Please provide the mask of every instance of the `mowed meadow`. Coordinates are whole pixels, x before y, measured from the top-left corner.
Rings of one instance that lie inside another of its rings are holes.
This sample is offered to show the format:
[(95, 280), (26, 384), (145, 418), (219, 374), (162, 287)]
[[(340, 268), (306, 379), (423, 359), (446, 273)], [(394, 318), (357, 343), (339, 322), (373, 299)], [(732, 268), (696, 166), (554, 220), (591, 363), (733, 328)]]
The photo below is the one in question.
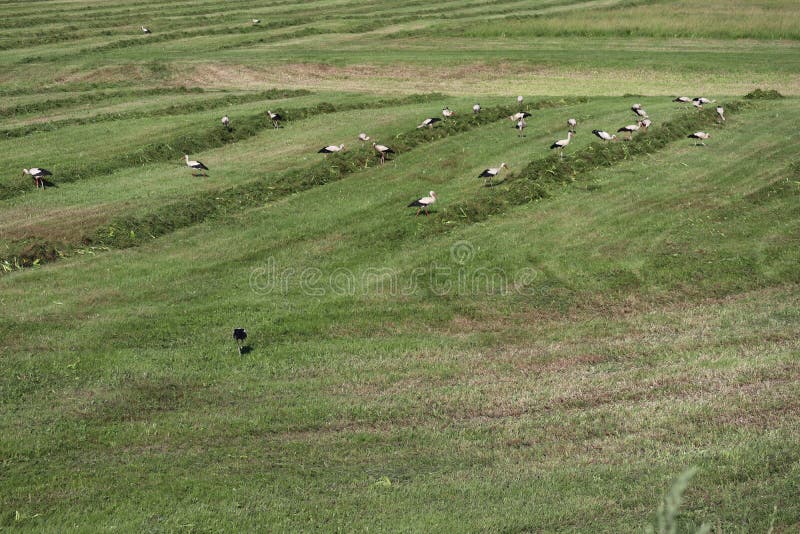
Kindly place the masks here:
[[(0, 0), (0, 529), (35, 531), (218, 532), (255, 531), (504, 532), (797, 532), (800, 528), (800, 11), (793, 0), (587, 0), (309, 1)], [(627, 140), (604, 143), (591, 133), (636, 123), (633, 104), (642, 104), (653, 123)], [(51, 186), (38, 190), (22, 168), (48, 168)], [(577, 119), (576, 135), (560, 155), (550, 144), (567, 136), (568, 118)], [(408, 204), (431, 191), (438, 195), (427, 216)], [(672, 101), (680, 95), (715, 100), (702, 109)], [(209, 166), (208, 176), (192, 176), (183, 154)], [(520, 110), (530, 113), (522, 136), (508, 117)], [(374, 141), (394, 149), (384, 165), (370, 144)], [(237, 326), (249, 333), (241, 354), (231, 332)], [(489, 187), (480, 173), (507, 163)], [(704, 145), (686, 136), (698, 130), (711, 134)], [(345, 151), (325, 156), (318, 149), (341, 143)], [(431, 128), (416, 128), (428, 116), (444, 119)], [(284, 118), (275, 129), (268, 109)]]

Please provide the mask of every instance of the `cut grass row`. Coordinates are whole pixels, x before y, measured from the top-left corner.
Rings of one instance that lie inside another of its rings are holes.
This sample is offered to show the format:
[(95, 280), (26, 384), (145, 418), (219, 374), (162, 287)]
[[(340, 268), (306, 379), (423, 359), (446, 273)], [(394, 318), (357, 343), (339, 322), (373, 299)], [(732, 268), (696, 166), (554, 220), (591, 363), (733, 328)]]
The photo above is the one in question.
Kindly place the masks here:
[[(124, 120), (163, 116), (178, 115), (210, 110), (231, 105), (267, 100), (284, 99), (310, 95), (311, 91), (300, 89), (272, 89), (257, 93), (229, 95), (218, 97), (214, 97), (195, 102), (173, 104), (159, 109), (123, 111), (112, 113), (104, 113), (83, 117), (77, 117), (42, 123), (38, 123), (0, 130), (0, 136), (9, 138), (20, 137), (43, 131), (52, 131), (62, 127), (109, 121)], [(33, 108), (38, 112), (42, 111), (41, 106), (34, 104), (29, 106), (25, 106), (26, 110)], [(83, 102), (83, 98), (74, 99), (69, 103)], [(48, 101), (58, 103), (63, 101)], [(195, 91), (186, 90), (190, 93)]]

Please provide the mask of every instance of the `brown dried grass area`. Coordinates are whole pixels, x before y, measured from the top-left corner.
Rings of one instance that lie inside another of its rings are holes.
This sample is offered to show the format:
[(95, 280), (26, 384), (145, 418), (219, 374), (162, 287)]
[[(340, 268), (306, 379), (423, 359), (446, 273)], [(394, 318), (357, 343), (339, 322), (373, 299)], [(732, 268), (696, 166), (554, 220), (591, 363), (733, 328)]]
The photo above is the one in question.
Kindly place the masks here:
[(633, 84), (640, 91), (653, 95), (669, 95), (680, 93), (712, 92), (716, 94), (744, 94), (759, 84), (774, 87), (786, 95), (800, 94), (800, 75), (773, 77), (760, 80), (733, 78), (703, 82), (686, 75), (669, 71), (644, 69), (556, 67), (505, 61), (491, 63), (480, 62), (430, 66), (422, 64), (402, 63), (395, 64), (357, 63), (346, 65), (300, 62), (266, 66), (208, 63), (174, 66), (170, 84), (214, 88), (258, 89), (265, 85), (316, 90), (363, 92), (382, 94), (441, 92), (457, 95), (489, 95), (506, 94), (585, 95), (589, 87), (593, 93), (616, 95), (628, 92)]
[(108, 205), (102, 204), (91, 206), (71, 206), (56, 208), (48, 208), (45, 212), (33, 207), (20, 207), (3, 211), (0, 215), (0, 235), (9, 240), (20, 240), (37, 238), (49, 241), (70, 242), (76, 242), (85, 236), (86, 230), (98, 227), (108, 222), (113, 214)]

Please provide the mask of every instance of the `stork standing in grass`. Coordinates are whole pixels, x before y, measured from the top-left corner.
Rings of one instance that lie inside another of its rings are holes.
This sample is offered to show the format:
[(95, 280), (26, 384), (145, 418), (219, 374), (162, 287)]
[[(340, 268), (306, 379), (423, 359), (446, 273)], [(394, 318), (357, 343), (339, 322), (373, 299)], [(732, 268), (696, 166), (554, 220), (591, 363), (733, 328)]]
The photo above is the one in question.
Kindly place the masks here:
[(614, 141), (618, 138), (617, 137), (616, 135), (609, 134), (608, 132), (596, 129), (592, 131), (593, 134), (602, 140), (607, 141)]
[(226, 129), (226, 130), (230, 131), (230, 118), (226, 115), (222, 117), (221, 122)]
[(38, 190), (40, 186), (43, 191), (45, 189), (45, 182), (44, 177), (53, 175), (49, 170), (43, 168), (33, 167), (29, 169), (23, 169), (23, 173), (22, 176), (29, 175), (33, 178), (36, 187)]
[(436, 117), (432, 117), (434, 118), (428, 118), (421, 122), (417, 127), (418, 129), (421, 128), (425, 127), (432, 128), (434, 124), (441, 121), (442, 120)]
[(718, 106), (717, 108), (716, 106), (716, 112), (719, 118), (720, 122), (725, 122), (724, 109), (722, 106)]
[(393, 154), (394, 152), (392, 149), (384, 145), (378, 144), (373, 142), (372, 146), (376, 152), (380, 155), (380, 163), (384, 165), (387, 154)]
[(283, 120), (283, 118), (280, 114), (271, 112), (272, 111), (268, 110), (267, 113), (270, 118), (272, 121), (275, 129), (279, 128), (280, 127), (279, 122)]
[(442, 115), (446, 118), (452, 118), (455, 114), (456, 113), (449, 109), (449, 107), (446, 107), (442, 109)]
[[(184, 154), (186, 165), (193, 170), (192, 176), (208, 176), (205, 171), (209, 171), (208, 167), (201, 162), (196, 160), (190, 160), (188, 154)], [(202, 171), (198, 174), (193, 171)]]
[(563, 151), (569, 144), (572, 138), (575, 134), (569, 130), (567, 138), (555, 141), (550, 147), (550, 149), (559, 149), (559, 153), (561, 158), (563, 158)]
[(506, 163), (502, 163), (496, 168), (488, 168), (483, 171), (479, 176), (479, 178), (484, 178), (484, 186), (487, 185), (487, 178), (490, 186), (493, 185), (493, 180), (499, 173), (503, 168), (509, 169)]
[(700, 141), (699, 143), (695, 143), (695, 146), (706, 146), (703, 141), (708, 139), (712, 136), (706, 132), (698, 131), (686, 137), (691, 139), (695, 139)]
[(569, 131), (575, 132), (575, 129), (577, 125), (577, 123), (576, 119), (572, 118), (569, 118), (567, 122), (569, 127)]
[(647, 131), (652, 122), (649, 118), (644, 118), (646, 119), (641, 120), (639, 124), (640, 124), (640, 128), (644, 130), (645, 131)]
[(472, 108), (474, 114), (479, 114), (481, 110), (481, 107), (479, 103), (476, 103)]
[(318, 153), (322, 153), (326, 155), (329, 154), (333, 153), (337, 153), (343, 150), (345, 145), (343, 144), (339, 144), (341, 145), (331, 145), (321, 148), (318, 152)]
[(141, 29), (144, 34), (150, 34), (152, 33), (150, 29), (144, 26), (141, 26)]
[(524, 98), (523, 100), (523, 95), (522, 97), (521, 95), (517, 97), (517, 103), (520, 105), (522, 105)]
[(415, 216), (416, 218), (420, 213), (423, 209), (425, 211), (425, 215), (428, 216), (429, 214), (428, 210), (431, 205), (435, 203), (437, 199), (437, 195), (434, 191), (430, 191), (429, 196), (423, 197), (414, 201), (407, 206), (410, 207), (419, 207)]
[(531, 114), (526, 112), (518, 112), (514, 114), (513, 114), (508, 118), (513, 121), (518, 121), (521, 119), (523, 119), (531, 116)]
[(257, 25), (261, 23), (260, 19), (256, 19), (256, 18), (252, 19), (252, 25)]
[(360, 133), (358, 136), (358, 138), (362, 143), (370, 140), (370, 137), (364, 133)]
[(616, 133), (627, 133), (628, 135), (627, 140), (631, 140), (633, 133), (639, 130), (641, 123), (636, 124), (628, 125), (618, 129)]
[(524, 118), (520, 118), (517, 122), (515, 126), (515, 130), (516, 129), (519, 131), (518, 136), (521, 137), (525, 137), (524, 130), (527, 126), (527, 124)]

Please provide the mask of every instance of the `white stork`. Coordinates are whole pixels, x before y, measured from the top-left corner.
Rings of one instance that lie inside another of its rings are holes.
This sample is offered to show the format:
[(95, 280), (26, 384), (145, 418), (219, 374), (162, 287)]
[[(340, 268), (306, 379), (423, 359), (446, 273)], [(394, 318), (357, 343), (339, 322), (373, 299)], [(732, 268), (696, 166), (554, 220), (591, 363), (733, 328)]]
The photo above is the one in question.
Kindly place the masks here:
[(627, 133), (628, 135), (627, 139), (630, 140), (632, 139), (632, 134), (640, 129), (641, 125), (641, 121), (636, 124), (628, 125), (618, 129), (616, 133)]
[(521, 105), (523, 102), (523, 95), (522, 97), (521, 95), (517, 97), (517, 103)]
[(383, 164), (385, 163), (386, 155), (389, 154), (393, 154), (394, 152), (392, 149), (384, 145), (378, 144), (373, 141), (372, 147), (378, 152), (380, 156), (380, 163)]
[(640, 104), (633, 104), (635, 105), (631, 106), (631, 110), (637, 115), (637, 117), (644, 119), (644, 118), (648, 118), (648, 114), (647, 113), (642, 107)]
[(531, 116), (531, 114), (526, 112), (518, 112), (508, 117), (510, 120), (514, 121), (518, 121), (521, 119), (523, 119)]
[(272, 121), (275, 129), (279, 128), (280, 127), (279, 122), (283, 120), (283, 118), (280, 114), (271, 112), (272, 111), (268, 110), (267, 113), (270, 118)]
[(706, 146), (703, 141), (708, 139), (712, 136), (706, 132), (698, 131), (686, 137), (692, 139), (696, 139), (701, 141), (694, 146)]
[(442, 120), (436, 117), (432, 117), (434, 118), (428, 118), (423, 121), (417, 127), (418, 129), (421, 128), (425, 127), (432, 128), (434, 124), (441, 121)]
[(519, 132), (518, 136), (521, 137), (525, 137), (524, 130), (527, 126), (527, 124), (524, 118), (520, 118), (517, 122), (514, 128), (519, 130)]
[(446, 118), (450, 118), (454, 116), (455, 114), (456, 113), (449, 109), (449, 107), (446, 107), (442, 109), (442, 115)]
[(593, 134), (602, 140), (607, 141), (614, 141), (618, 138), (617, 137), (616, 135), (609, 134), (608, 132), (596, 129), (592, 131)]
[(434, 191), (430, 191), (429, 196), (423, 197), (414, 201), (407, 206), (410, 207), (419, 207), (415, 216), (416, 218), (424, 208), (426, 216), (430, 215), (429, 214), (428, 209), (431, 205), (435, 203), (437, 199), (437, 195)]
[(370, 139), (370, 137), (365, 133), (361, 133), (358, 135), (358, 139), (363, 142), (369, 141)]
[(559, 149), (559, 153), (561, 158), (563, 158), (563, 151), (565, 147), (569, 145), (571, 138), (575, 135), (574, 132), (570, 131), (569, 130), (567, 138), (555, 141), (550, 147), (550, 149)]
[(572, 118), (569, 118), (567, 122), (570, 131), (575, 132), (575, 129), (577, 125), (577, 123), (576, 119)]
[(641, 120), (639, 124), (642, 129), (646, 131), (652, 123), (652, 121), (648, 118), (644, 118), (646, 119)]
[(141, 26), (141, 29), (144, 34), (150, 34), (152, 33), (150, 29), (144, 26)]
[(229, 130), (230, 130), (230, 120), (228, 116), (226, 115), (222, 117), (221, 122), (226, 129)]
[(317, 152), (320, 153), (327, 154), (339, 152), (343, 150), (345, 145), (341, 144), (342, 145), (330, 145), (322, 148)]
[(487, 177), (490, 185), (492, 185), (492, 181), (499, 173), (503, 168), (509, 169), (506, 163), (502, 163), (496, 168), (488, 168), (483, 171), (478, 177), (480, 178), (484, 178), (484, 185), (486, 185)]
[(256, 19), (256, 18), (252, 19), (252, 25), (257, 25), (261, 23), (260, 19)]
[(684, 104), (692, 102), (692, 99), (688, 98), (690, 97), (681, 96), (674, 99), (673, 102), (681, 103), (685, 103)]
[(707, 104), (715, 102), (715, 100), (711, 100), (707, 98), (703, 97), (696, 97), (692, 99), (692, 104), (698, 109), (702, 109), (705, 104)]
[(22, 176), (29, 175), (33, 178), (37, 190), (40, 186), (43, 190), (45, 187), (45, 182), (44, 177), (53, 175), (49, 170), (43, 168), (33, 167), (29, 169), (23, 169), (23, 173)]
[(188, 154), (184, 154), (186, 165), (190, 168), (194, 170), (203, 171), (199, 174), (193, 172), (193, 176), (207, 176), (208, 167), (203, 164), (202, 162), (194, 160), (190, 160)]
[(472, 108), (474, 114), (476, 114), (480, 113), (481, 109), (481, 107), (479, 103), (476, 103)]
[(716, 112), (721, 122), (725, 122), (724, 112), (724, 108), (721, 106), (719, 106), (716, 108)]

